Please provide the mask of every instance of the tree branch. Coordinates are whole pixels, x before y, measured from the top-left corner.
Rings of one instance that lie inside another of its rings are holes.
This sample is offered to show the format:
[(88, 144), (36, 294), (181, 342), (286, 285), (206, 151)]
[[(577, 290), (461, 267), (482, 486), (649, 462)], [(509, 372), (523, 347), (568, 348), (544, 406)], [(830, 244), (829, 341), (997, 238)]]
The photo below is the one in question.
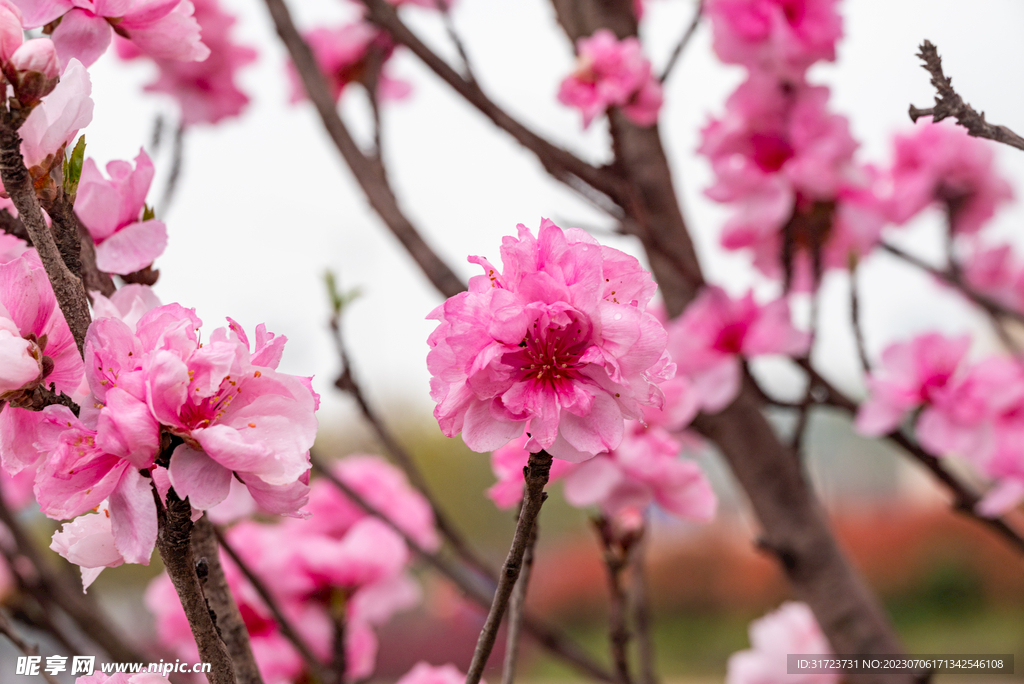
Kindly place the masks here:
[(697, 5), (692, 19), (670, 56), (659, 79), (663, 83), (667, 80), (696, 31), (702, 18), (704, 7), (704, 0), (698, 0)]
[(236, 551), (226, 538), (222, 530), (214, 526), (215, 534), (220, 546), (232, 560), (256, 591), (273, 616), (283, 634), (296, 649), (302, 658), (309, 672), (317, 682), (325, 683), (329, 681), (323, 666), (312, 651), (310, 647), (281, 609), (279, 604), (267, 587)]
[(100, 271), (96, 263), (95, 245), (91, 235), (78, 218), (68, 197), (62, 191), (55, 200), (45, 203), (44, 207), (49, 215), (56, 232), (69, 242), (74, 241), (78, 252), (78, 270), (70, 269), (76, 273), (81, 273), (87, 297), (91, 291), (98, 291), (108, 298), (117, 290), (109, 274)]
[(641, 671), (641, 684), (658, 684), (659, 679), (657, 673), (653, 642), (650, 627), (649, 600), (648, 596), (645, 557), (648, 536), (648, 524), (646, 520), (643, 528), (639, 531), (631, 550), (630, 559), (632, 580), (631, 595), (632, 615), (637, 641)]
[(466, 289), (465, 284), (432, 249), (401, 210), (380, 165), (367, 158), (359, 149), (337, 111), (336, 106), (324, 78), (317, 65), (311, 50), (296, 28), (284, 0), (265, 0), (278, 33), (289, 52), (310, 99), (314, 104), (328, 134), (364, 192), (370, 204), (435, 287), (448, 298)]
[[(26, 656), (39, 656), (39, 650), (37, 645), (29, 644), (17, 631), (7, 617), (5, 611), (0, 611), (0, 634), (2, 634), (22, 653)], [(44, 670), (39, 673), (45, 680), (51, 684), (60, 684), (57, 680)]]
[(628, 624), (628, 601), (622, 578), (623, 572), (627, 567), (633, 538), (631, 534), (621, 540), (614, 530), (612, 521), (603, 516), (593, 521), (601, 543), (609, 589), (609, 638), (610, 650), (619, 684), (631, 684), (632, 680), (628, 660), (628, 646), (631, 636)]
[[(357, 492), (336, 476), (315, 454), (311, 452), (310, 462), (314, 471), (329, 481), (342, 493), (365, 512), (381, 520), (401, 536), (412, 551), (462, 591), (464, 595), (483, 607), (490, 607), (496, 582), (490, 577), (487, 586), (482, 586), (480, 578), (475, 574), (469, 574), (459, 565), (440, 555), (426, 550), (379, 510), (370, 504)], [(523, 618), (523, 626), (540, 645), (595, 679), (611, 683), (615, 682), (614, 676), (597, 663), (576, 644), (568, 638), (527, 613)]]
[(198, 578), (190, 539), (193, 527), (191, 519), (191, 507), (187, 500), (182, 501), (172, 489), (168, 492), (166, 508), (154, 488), (154, 497), (157, 503), (158, 533), (156, 545), (188, 620), (199, 654), (200, 661), (211, 664), (211, 671), (208, 675), (210, 684), (236, 684), (235, 673), (231, 657), (214, 621), (214, 614), (204, 595), (202, 586)]
[(573, 187), (571, 179), (576, 178), (598, 191), (618, 202), (621, 195), (621, 184), (615, 176), (606, 169), (594, 167), (566, 150), (551, 143), (514, 118), (490, 99), (475, 81), (467, 81), (419, 39), (399, 18), (394, 8), (384, 0), (363, 0), (368, 12), (368, 18), (385, 30), (398, 42), (406, 46), (431, 70), (469, 103), (523, 146), (533, 152), (547, 171), (558, 180)]
[(220, 559), (216, 530), (206, 514), (194, 522), (191, 540), (192, 551), (197, 563), (205, 564), (205, 577), (200, 578), (204, 594), (215, 617), (215, 623), (234, 666), (238, 684), (263, 684), (263, 680), (255, 660), (246, 626), (227, 581)]
[(851, 327), (854, 335), (858, 356), (864, 376), (871, 374), (871, 365), (867, 353), (861, 324), (859, 294), (857, 280), (857, 264), (852, 262), (849, 270)]
[(1024, 150), (1024, 139), (1006, 126), (989, 124), (985, 119), (984, 113), (979, 113), (963, 100), (951, 85), (952, 78), (944, 76), (941, 59), (935, 46), (926, 39), (920, 46), (918, 56), (923, 62), (923, 67), (931, 76), (931, 82), (937, 92), (934, 107), (923, 109), (910, 105), (909, 114), (912, 121), (924, 116), (932, 116), (933, 122), (937, 123), (946, 118), (952, 117), (974, 137), (985, 138)]
[(502, 675), (502, 684), (514, 684), (522, 624), (529, 581), (532, 569), (536, 540), (539, 533), (539, 522), (535, 522), (531, 531), (523, 560), (523, 566), (514, 588), (509, 605), (509, 614), (506, 638), (506, 647)]
[(494, 598), (477, 643), (466, 677), (466, 684), (478, 684), (496, 639), (498, 630), (510, 596), (521, 570), (524, 556), (542, 505), (547, 496), (543, 490), (548, 481), (552, 458), (546, 451), (531, 453), (527, 464), (524, 468), (525, 490), (520, 514), (510, 549), (502, 568)]
[(85, 337), (91, 318), (84, 288), (79, 274), (70, 270), (71, 264), (66, 264), (58, 247), (53, 234), (47, 226), (38, 201), (33, 183), (25, 166), (20, 150), (21, 140), (11, 114), (3, 111), (0, 126), (0, 179), (19, 213), (19, 217), (39, 255), (54, 291), (55, 296), (67, 322), (81, 354), (84, 348)]

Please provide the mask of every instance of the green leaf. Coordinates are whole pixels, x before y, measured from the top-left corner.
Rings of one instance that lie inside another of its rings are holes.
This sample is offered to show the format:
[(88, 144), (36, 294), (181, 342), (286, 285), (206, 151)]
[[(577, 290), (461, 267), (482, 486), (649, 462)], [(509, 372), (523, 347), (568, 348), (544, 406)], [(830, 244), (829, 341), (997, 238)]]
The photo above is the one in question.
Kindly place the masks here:
[(144, 209), (142, 219), (142, 221), (146, 221), (151, 220), (155, 218), (155, 209), (151, 207), (147, 204), (144, 204)]
[(70, 155), (67, 154), (63, 165), (64, 187), (65, 194), (73, 198), (76, 194), (83, 167), (86, 144), (84, 134), (78, 138), (78, 139)]
[(329, 268), (324, 273), (324, 278), (333, 311), (336, 315), (341, 313), (345, 307), (361, 296), (362, 292), (358, 287), (344, 292), (339, 291), (335, 274)]

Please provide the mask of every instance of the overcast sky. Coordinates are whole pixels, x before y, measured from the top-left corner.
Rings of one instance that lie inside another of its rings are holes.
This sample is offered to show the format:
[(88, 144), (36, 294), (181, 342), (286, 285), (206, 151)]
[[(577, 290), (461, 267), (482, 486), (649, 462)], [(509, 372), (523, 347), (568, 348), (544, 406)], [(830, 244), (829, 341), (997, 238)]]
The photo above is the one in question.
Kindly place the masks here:
[[(261, 322), (289, 338), (282, 370), (316, 377), (315, 386), (324, 396), (321, 424), (346, 413), (348, 404), (329, 388), (338, 368), (325, 324), (329, 312), (321, 275), (327, 267), (338, 272), (345, 287), (359, 286), (364, 294), (346, 317), (352, 354), (371, 395), (430, 410), (425, 340), (434, 325), (423, 318), (441, 300), (370, 210), (308, 103), (289, 105), (283, 53), (261, 1), (220, 0), (239, 17), (236, 36), (261, 51), (259, 62), (242, 72), (243, 87), (254, 100), (242, 118), (189, 132), (179, 196), (167, 216), (170, 245), (157, 264), (163, 274), (156, 290), (163, 300), (195, 307), (209, 329), (221, 325), (228, 314), (250, 330)], [(399, 50), (389, 66), (392, 75), (412, 82), (413, 96), (385, 108), (385, 157), (402, 206), (438, 252), (465, 278), (475, 271), (464, 259), (471, 253), (497, 259), (500, 240), (521, 222), (535, 228), (543, 216), (564, 225), (609, 226), (608, 221), (545, 174), (533, 158), (448, 90), (410, 54)], [(1024, 130), (1024, 89), (1018, 87), (1024, 56), (1024, 4), (1016, 0), (844, 0), (845, 30), (837, 64), (814, 67), (810, 80), (832, 87), (831, 109), (849, 117), (863, 160), (886, 163), (893, 133), (908, 128), (907, 105), (928, 106), (934, 95), (914, 53), (924, 37), (936, 43), (960, 93), (993, 121)], [(545, 0), (457, 0), (453, 16), (486, 92), (533, 128), (595, 163), (609, 159), (607, 131), (601, 119), (582, 132), (578, 113), (557, 103), (558, 81), (573, 68), (572, 50)], [(744, 255), (726, 254), (716, 245), (726, 210), (702, 196), (711, 179), (707, 162), (695, 154), (700, 129), (744, 76), (739, 68), (722, 66), (711, 53), (708, 26), (701, 26), (667, 87), (661, 129), (685, 212), (710, 279), (735, 292), (763, 284)], [(982, 321), (954, 297), (939, 292), (926, 278), (878, 255), (862, 268), (864, 321), (869, 352), (876, 355), (888, 342), (925, 329), (982, 329)], [(161, 112), (173, 121), (176, 109), (172, 101), (140, 93), (151, 74), (149, 64), (120, 62), (111, 52), (92, 68), (96, 117), (87, 130), (88, 154), (100, 161), (134, 158), (140, 146), (149, 147), (154, 120)], [(817, 354), (831, 376), (853, 391), (860, 391), (855, 353), (847, 322), (845, 277), (828, 278)], [(694, 0), (650, 0), (641, 30), (646, 52), (659, 70), (693, 14)], [(300, 27), (341, 24), (355, 15), (354, 6), (339, 0), (291, 0)], [(936, 213), (891, 236), (927, 257), (938, 258), (940, 221)], [(436, 14), (410, 7), (403, 15), (439, 52), (454, 57)], [(997, 161), (1020, 195), (1024, 155), (998, 146)], [(354, 90), (343, 99), (343, 112), (359, 134), (367, 133), (364, 98)], [(1016, 205), (998, 215), (993, 234), (1020, 238), (1021, 211)], [(167, 143), (154, 155), (159, 174), (149, 199), (157, 202), (170, 161)], [(783, 363), (762, 366), (781, 390), (790, 387)], [(632, 239), (612, 239), (608, 243), (640, 256)]]

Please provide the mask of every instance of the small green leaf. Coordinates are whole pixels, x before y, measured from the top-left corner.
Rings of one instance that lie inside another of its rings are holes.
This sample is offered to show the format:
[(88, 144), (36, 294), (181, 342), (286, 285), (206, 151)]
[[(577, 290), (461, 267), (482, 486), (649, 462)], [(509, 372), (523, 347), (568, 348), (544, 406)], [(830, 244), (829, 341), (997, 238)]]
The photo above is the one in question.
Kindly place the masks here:
[(84, 154), (86, 146), (85, 136), (81, 135), (76, 143), (70, 155), (67, 154), (63, 165), (64, 175), (64, 190), (66, 195), (73, 198), (76, 194), (82, 171), (84, 160)]
[(155, 218), (155, 209), (151, 207), (147, 204), (144, 204), (144, 209), (142, 219), (142, 221), (146, 221), (151, 220)]
[(336, 315), (341, 313), (345, 307), (362, 295), (360, 288), (354, 288), (345, 292), (340, 292), (338, 289), (336, 275), (329, 269), (325, 271), (324, 278), (333, 311)]

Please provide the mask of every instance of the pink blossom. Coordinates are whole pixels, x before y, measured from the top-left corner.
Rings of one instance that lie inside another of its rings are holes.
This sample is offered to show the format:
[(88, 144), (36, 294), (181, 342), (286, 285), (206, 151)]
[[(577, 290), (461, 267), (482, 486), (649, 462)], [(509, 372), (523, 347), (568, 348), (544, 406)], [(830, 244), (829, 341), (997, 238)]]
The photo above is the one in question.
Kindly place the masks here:
[(634, 36), (619, 41), (612, 32), (601, 28), (588, 38), (582, 38), (577, 42), (578, 61), (577, 70), (562, 80), (558, 96), (561, 103), (581, 109), (585, 128), (609, 107), (620, 107), (628, 119), (641, 126), (649, 126), (656, 123), (663, 96), (660, 82), (653, 76), (649, 60), (644, 56), (639, 42)]
[(87, 590), (104, 568), (121, 566), (124, 562), (124, 557), (118, 549), (113, 534), (108, 503), (104, 501), (95, 512), (82, 515), (71, 522), (63, 525), (62, 529), (54, 533), (50, 548), (70, 562), (80, 566), (82, 574), (83, 590)]
[(162, 221), (144, 218), (145, 201), (154, 173), (152, 162), (144, 150), (140, 149), (134, 168), (127, 161), (110, 161), (106, 167), (110, 180), (105, 179), (92, 158), (86, 159), (83, 166), (74, 209), (96, 244), (96, 265), (104, 272), (125, 275), (142, 269), (151, 264), (164, 251), (167, 241), (166, 227)]
[(837, 0), (709, 0), (705, 10), (712, 23), (713, 33), (713, 48), (722, 61), (798, 79), (811, 64), (819, 60), (835, 61), (835, 43), (842, 35), (842, 20), (836, 9)]
[[(347, 86), (354, 82), (368, 84), (365, 80), (371, 76), (371, 51), (380, 53), (379, 59), (381, 64), (385, 64), (393, 52), (395, 45), (388, 35), (368, 22), (360, 21), (335, 28), (318, 28), (308, 32), (304, 36), (312, 51), (319, 67), (327, 79), (335, 100), (339, 99)], [(408, 83), (390, 78), (382, 68), (376, 76), (377, 97), (383, 100), (404, 98), (411, 91)], [(306, 99), (305, 89), (294, 66), (290, 63), (288, 71), (292, 87), (291, 101), (296, 102)]]
[(909, 342), (891, 345), (882, 354), (880, 368), (876, 369), (868, 379), (870, 396), (860, 407), (855, 424), (857, 431), (868, 436), (883, 435), (897, 428), (907, 413), (915, 408), (929, 403), (956, 375), (964, 370), (963, 360), (970, 345), (970, 337), (966, 335), (954, 338), (932, 333), (916, 337)]
[[(146, 86), (146, 91), (170, 94), (180, 105), (182, 125), (189, 126), (200, 123), (216, 123), (226, 118), (238, 116), (249, 102), (249, 97), (239, 89), (235, 79), (239, 70), (256, 59), (258, 53), (250, 47), (236, 44), (230, 34), (236, 18), (223, 10), (217, 0), (193, 0), (195, 11), (194, 17), (201, 29), (203, 42), (210, 50), (209, 58), (202, 61), (183, 61), (175, 59), (153, 58), (159, 70), (158, 79)], [(130, 41), (118, 38), (115, 41), (118, 54), (123, 60), (146, 56)]]
[(440, 666), (433, 666), (425, 662), (419, 662), (396, 682), (396, 684), (459, 684), (465, 681), (465, 675), (455, 666), (451, 664)]
[(94, 63), (110, 45), (112, 30), (132, 41), (144, 52), (158, 58), (196, 61), (205, 59), (210, 52), (200, 40), (200, 28), (193, 16), (193, 4), (187, 0), (136, 0), (132, 2), (119, 2), (108, 0), (14, 0), (23, 13), (25, 28), (35, 28), (60, 20), (51, 35), (62, 64), (78, 59), (88, 66)]
[(841, 678), (836, 674), (787, 674), (787, 654), (832, 654), (832, 649), (810, 609), (806, 604), (798, 602), (786, 602), (775, 611), (751, 623), (749, 630), (751, 649), (734, 653), (728, 660), (726, 684), (838, 684)]
[[(498, 481), (487, 490), (487, 495), (499, 509), (510, 509), (522, 500), (525, 484), (523, 468), (527, 465), (530, 453), (525, 447), (530, 438), (526, 434), (493, 451), (491, 455), (491, 468)], [(549, 484), (562, 479), (576, 468), (575, 464), (560, 459), (553, 460), (549, 475)]]
[(429, 338), (428, 367), (432, 375), (431, 396), (438, 403), (434, 413), (444, 434), (451, 437), (460, 432), (469, 448), (482, 453), (504, 445), (525, 431), (532, 437), (527, 447), (534, 452), (545, 449), (558, 458), (577, 462), (616, 447), (623, 436), (623, 419), (640, 417), (643, 406), (662, 406), (663, 396), (657, 385), (674, 374), (675, 367), (665, 354), (666, 333), (655, 317), (645, 310), (657, 287), (635, 258), (601, 245), (580, 229), (564, 230), (544, 219), (537, 239), (521, 224), (518, 238), (505, 237), (501, 251), (504, 269), (501, 273), (482, 256), (469, 259), (483, 267), (484, 275), (471, 278), (469, 291), (451, 298), (427, 316), (441, 322)]
[(138, 323), (144, 315), (153, 309), (161, 306), (161, 302), (149, 286), (138, 284), (126, 284), (117, 290), (109, 299), (98, 292), (92, 292), (93, 304), (93, 317), (98, 319), (107, 317), (120, 319), (131, 329), (135, 329)]
[(4, 67), (4, 73), (14, 89), (18, 101), (24, 106), (32, 106), (54, 89), (58, 82), (60, 70), (52, 40), (42, 38), (27, 40), (18, 48)]
[(677, 363), (679, 375), (687, 377), (692, 384), (692, 391), (704, 410), (716, 413), (732, 402), (738, 393), (742, 382), (741, 358), (770, 354), (800, 355), (806, 352), (809, 342), (809, 335), (793, 328), (788, 302), (783, 298), (762, 306), (755, 301), (751, 291), (739, 299), (731, 298), (721, 287), (711, 286), (704, 290), (687, 308), (681, 316), (667, 325), (669, 336), (668, 349)]
[(33, 171), (33, 177), (45, 176), (51, 166), (63, 161), (63, 148), (74, 139), (80, 129), (88, 125), (92, 121), (93, 103), (90, 97), (92, 87), (88, 73), (82, 63), (75, 59), (70, 59), (58, 84), (29, 115), (19, 130), (22, 141), (21, 151), (26, 165), (31, 171), (36, 166), (42, 166), (42, 172)]
[(994, 214), (997, 208), (1013, 197), (1011, 186), (995, 170), (993, 149), (987, 141), (972, 137), (961, 127), (951, 124), (934, 124), (923, 118), (915, 127), (912, 133), (896, 136), (894, 141), (895, 157), (891, 171), (891, 187), (887, 205), (892, 220), (897, 223), (905, 223), (926, 207), (939, 202), (947, 212), (954, 232), (965, 234), (977, 233)]
[[(432, 510), (423, 495), (411, 487), (402, 471), (378, 456), (354, 454), (337, 461), (332, 467), (332, 473), (350, 487), (426, 550), (438, 550), (441, 542), (436, 529)], [(346, 534), (353, 525), (366, 516), (365, 512), (332, 485), (320, 480), (311, 487), (308, 509), (312, 518), (303, 524), (308, 529), (334, 537)]]
[(1007, 307), (1020, 310), (1024, 304), (1024, 271), (1015, 255), (1013, 247), (1009, 244), (1001, 244), (989, 247), (975, 243), (967, 257), (961, 264), (961, 270), (964, 281), (973, 289), (989, 296)]
[(75, 342), (58, 306), (46, 273), (33, 250), (0, 265), (0, 400), (7, 399), (15, 392), (33, 387), (40, 382), (53, 383), (58, 391), (70, 394), (79, 386), (84, 370)]

